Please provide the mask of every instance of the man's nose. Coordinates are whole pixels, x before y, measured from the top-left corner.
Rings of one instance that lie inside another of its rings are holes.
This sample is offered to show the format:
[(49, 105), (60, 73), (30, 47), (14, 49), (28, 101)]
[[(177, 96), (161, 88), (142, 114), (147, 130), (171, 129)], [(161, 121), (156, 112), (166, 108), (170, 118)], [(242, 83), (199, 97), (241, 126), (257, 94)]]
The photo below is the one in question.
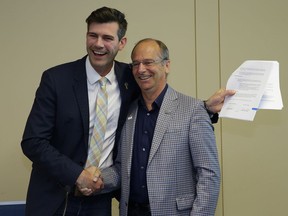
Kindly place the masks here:
[(147, 70), (146, 69), (145, 63), (144, 65), (143, 62), (140, 62), (138, 68), (138, 70), (139, 72)]
[(101, 38), (97, 38), (97, 41), (96, 39), (95, 43), (97, 47), (103, 47), (104, 46), (103, 39)]

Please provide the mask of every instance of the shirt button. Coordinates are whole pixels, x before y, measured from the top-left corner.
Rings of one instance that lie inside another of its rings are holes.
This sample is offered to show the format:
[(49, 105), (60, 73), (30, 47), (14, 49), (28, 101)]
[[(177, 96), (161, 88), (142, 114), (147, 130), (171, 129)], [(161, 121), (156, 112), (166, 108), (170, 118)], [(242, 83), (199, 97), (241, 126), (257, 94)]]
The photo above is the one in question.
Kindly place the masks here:
[(139, 167), (143, 170), (144, 168), (144, 166)]
[(144, 149), (143, 147), (142, 151), (146, 151), (145, 147)]
[(145, 187), (145, 185), (140, 186), (144, 189)]
[(147, 134), (149, 132), (145, 131), (144, 130), (144, 134)]
[(147, 116), (150, 116), (150, 113), (147, 113)]

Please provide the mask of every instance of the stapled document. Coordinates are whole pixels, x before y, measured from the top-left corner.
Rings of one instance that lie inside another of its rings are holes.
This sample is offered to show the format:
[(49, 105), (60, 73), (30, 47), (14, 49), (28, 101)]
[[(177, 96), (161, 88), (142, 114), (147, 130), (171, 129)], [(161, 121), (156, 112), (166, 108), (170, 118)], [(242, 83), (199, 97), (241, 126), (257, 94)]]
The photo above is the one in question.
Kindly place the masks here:
[(281, 94), (279, 80), (279, 63), (276, 61), (247, 60), (236, 69), (232, 74), (228, 80), (226, 87), (226, 89), (231, 89), (236, 90), (235, 95), (226, 97), (221, 111), (218, 116), (221, 117), (232, 118), (242, 120), (253, 121), (256, 114), (257, 110), (262, 109), (269, 109), (280, 110), (283, 108), (283, 104)]

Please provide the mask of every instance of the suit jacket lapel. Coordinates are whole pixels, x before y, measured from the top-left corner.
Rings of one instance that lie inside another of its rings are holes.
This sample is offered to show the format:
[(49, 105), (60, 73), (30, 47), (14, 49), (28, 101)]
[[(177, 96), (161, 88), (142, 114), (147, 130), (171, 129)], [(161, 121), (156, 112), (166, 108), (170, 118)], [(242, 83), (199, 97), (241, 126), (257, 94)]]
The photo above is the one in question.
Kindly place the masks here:
[(149, 157), (148, 162), (148, 166), (156, 153), (160, 145), (162, 140), (165, 133), (168, 128), (170, 121), (171, 123), (172, 116), (176, 109), (178, 105), (177, 95), (175, 91), (172, 88), (168, 87), (167, 91), (164, 97), (160, 110), (155, 128)]
[(85, 145), (88, 149), (89, 128), (89, 103), (88, 98), (87, 81), (86, 68), (85, 66), (86, 56), (79, 61), (79, 63), (75, 69), (74, 74), (74, 81), (75, 79), (74, 86), (74, 91), (76, 99), (78, 103), (79, 108), (82, 118), (82, 122), (84, 130), (84, 135)]

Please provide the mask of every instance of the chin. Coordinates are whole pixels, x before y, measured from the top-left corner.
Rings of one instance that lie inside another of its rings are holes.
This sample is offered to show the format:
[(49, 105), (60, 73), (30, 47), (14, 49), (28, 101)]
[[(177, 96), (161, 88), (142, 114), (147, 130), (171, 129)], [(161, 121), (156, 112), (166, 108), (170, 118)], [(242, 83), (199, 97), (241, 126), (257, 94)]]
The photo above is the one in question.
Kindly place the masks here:
[(148, 92), (153, 88), (150, 86), (140, 85), (140, 89), (143, 91)]

